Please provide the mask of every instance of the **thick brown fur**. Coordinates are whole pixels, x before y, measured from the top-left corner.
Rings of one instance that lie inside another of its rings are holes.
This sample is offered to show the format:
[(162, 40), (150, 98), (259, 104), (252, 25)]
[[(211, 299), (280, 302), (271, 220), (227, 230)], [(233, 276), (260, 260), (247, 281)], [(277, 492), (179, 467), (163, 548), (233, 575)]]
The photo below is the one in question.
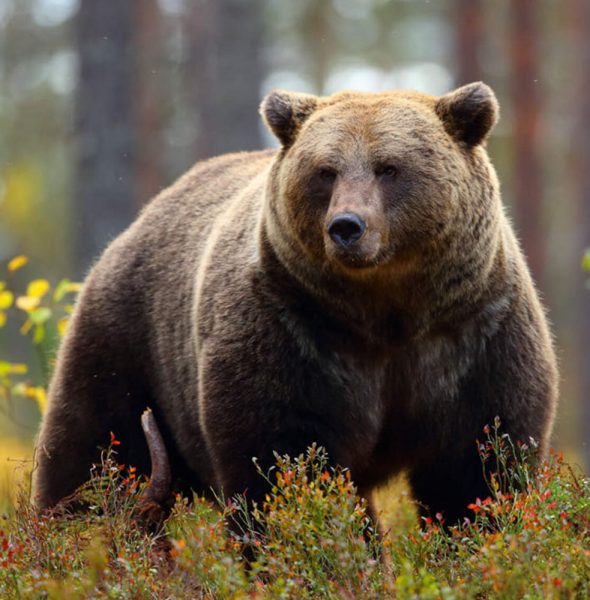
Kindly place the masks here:
[[(520, 441), (535, 438), (545, 452), (558, 398), (556, 364), (544, 312), (510, 224), (502, 208), (497, 179), (483, 145), (499, 114), (495, 97), (488, 87), (478, 82), (439, 98), (411, 92), (370, 94), (347, 92), (324, 98), (285, 92), (271, 92), (261, 107), (263, 118), (282, 143), (281, 150), (227, 155), (201, 163), (148, 205), (137, 221), (110, 246), (88, 276), (60, 354), (39, 439), (35, 491), (38, 506), (50, 507), (88, 478), (90, 465), (112, 430), (121, 441), (121, 458), (145, 471), (150, 466), (139, 417), (146, 406), (152, 407), (169, 451), (174, 476), (180, 485), (205, 493), (211, 486), (227, 495), (245, 491), (254, 501), (264, 495), (264, 480), (255, 474), (252, 457), (270, 466), (273, 451), (297, 455), (314, 441), (326, 447), (334, 462), (348, 467), (363, 494), (405, 469), (417, 500), (452, 521), (463, 515), (470, 500), (487, 494), (475, 445), (484, 425), (500, 415), (504, 430)], [(368, 226), (364, 235), (351, 249), (335, 245), (326, 228), (335, 214), (357, 213)]]

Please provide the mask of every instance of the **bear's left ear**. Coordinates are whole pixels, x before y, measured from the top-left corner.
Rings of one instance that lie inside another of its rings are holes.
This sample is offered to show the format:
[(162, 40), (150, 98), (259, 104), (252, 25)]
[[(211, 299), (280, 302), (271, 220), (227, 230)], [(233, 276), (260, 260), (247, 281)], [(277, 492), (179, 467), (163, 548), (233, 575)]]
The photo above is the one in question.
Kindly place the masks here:
[(446, 130), (454, 139), (471, 147), (478, 145), (484, 141), (499, 118), (499, 106), (494, 93), (490, 87), (481, 82), (476, 82), (461, 87), (443, 96), (436, 102), (435, 109)]
[(273, 90), (263, 100), (260, 107), (260, 112), (266, 125), (279, 140), (284, 147), (290, 146), (293, 142), (299, 129), (303, 123), (318, 106), (318, 97), (309, 94), (297, 93), (280, 90)]

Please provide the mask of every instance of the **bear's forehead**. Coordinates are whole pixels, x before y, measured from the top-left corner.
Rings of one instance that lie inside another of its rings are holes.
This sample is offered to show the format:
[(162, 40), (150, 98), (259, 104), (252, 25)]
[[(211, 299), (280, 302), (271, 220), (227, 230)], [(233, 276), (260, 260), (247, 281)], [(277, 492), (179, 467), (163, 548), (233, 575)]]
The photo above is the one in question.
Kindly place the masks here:
[(430, 97), (409, 93), (399, 93), (367, 94), (344, 92), (335, 97), (330, 97), (326, 103), (320, 106), (305, 124), (300, 133), (298, 143), (302, 151), (318, 156), (318, 159), (331, 154), (344, 152), (385, 155), (420, 149), (440, 142), (444, 143), (446, 136), (442, 125), (434, 110)]
[(342, 92), (336, 95), (321, 100), (310, 122), (335, 121), (342, 123), (351, 122), (355, 123), (360, 127), (386, 127), (395, 119), (398, 126), (421, 124), (430, 124), (437, 120), (434, 109), (434, 98), (421, 94), (408, 92), (363, 93)]
[(436, 97), (416, 91), (408, 90), (396, 90), (380, 92), (364, 92), (345, 90), (332, 95), (320, 98), (320, 105), (327, 106), (349, 101), (361, 103), (378, 103), (382, 102), (401, 103), (406, 103), (411, 102), (423, 105), (433, 105), (436, 101)]

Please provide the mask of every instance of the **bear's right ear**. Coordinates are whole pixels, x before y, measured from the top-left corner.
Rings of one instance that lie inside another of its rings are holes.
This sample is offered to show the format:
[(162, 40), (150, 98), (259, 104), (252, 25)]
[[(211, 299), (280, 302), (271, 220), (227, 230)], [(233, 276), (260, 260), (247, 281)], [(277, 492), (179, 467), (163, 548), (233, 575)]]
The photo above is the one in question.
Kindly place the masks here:
[(289, 147), (293, 142), (299, 129), (303, 123), (318, 106), (318, 97), (309, 94), (297, 93), (280, 90), (273, 90), (263, 100), (260, 107), (260, 113), (268, 128), (278, 139), (284, 147)]
[(499, 118), (499, 105), (492, 89), (482, 82), (476, 82), (461, 87), (441, 97), (435, 105), (435, 111), (442, 121), (447, 133), (457, 141), (465, 144), (470, 147), (476, 146), (484, 141)]

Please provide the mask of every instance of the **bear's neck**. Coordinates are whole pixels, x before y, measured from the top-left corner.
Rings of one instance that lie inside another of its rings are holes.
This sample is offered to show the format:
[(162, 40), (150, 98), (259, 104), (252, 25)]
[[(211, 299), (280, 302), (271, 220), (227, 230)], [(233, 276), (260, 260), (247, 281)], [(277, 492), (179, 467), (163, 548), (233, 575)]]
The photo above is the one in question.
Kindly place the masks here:
[[(470, 254), (461, 240), (455, 240), (456, 247), (449, 249), (449, 260), (441, 260), (440, 248), (433, 248), (423, 256), (417, 268), (375, 270), (366, 276), (350, 277), (331, 269), (316, 265), (295, 246), (284, 240), (274, 241), (268, 227), (263, 222), (260, 232), (260, 260), (266, 288), (282, 303), (286, 298), (299, 313), (322, 315), (350, 331), (377, 341), (382, 337), (384, 342), (402, 341), (448, 330), (457, 330), (457, 326), (462, 320), (469, 324), (485, 315), (496, 323), (505, 311), (507, 259), (505, 249), (500, 235), (495, 236), (494, 243), (487, 253), (479, 249)], [(494, 306), (493, 314), (486, 308)]]

